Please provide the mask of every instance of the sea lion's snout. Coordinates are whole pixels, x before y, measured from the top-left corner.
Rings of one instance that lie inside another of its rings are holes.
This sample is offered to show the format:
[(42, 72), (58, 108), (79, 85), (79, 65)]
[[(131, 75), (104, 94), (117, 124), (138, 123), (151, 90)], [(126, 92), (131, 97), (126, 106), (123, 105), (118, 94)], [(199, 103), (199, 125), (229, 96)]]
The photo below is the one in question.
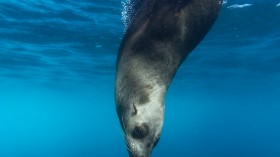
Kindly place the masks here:
[[(153, 147), (154, 149), (154, 144), (151, 144), (151, 142), (149, 142), (149, 138), (148, 140), (144, 140), (145, 138), (144, 136), (141, 136), (141, 138), (137, 137), (133, 137), (132, 141), (126, 143), (129, 145), (127, 145), (127, 149), (129, 153), (130, 157), (150, 157), (150, 155), (152, 151)], [(147, 136), (146, 138), (148, 138), (148, 135)]]
[[(130, 108), (126, 108), (126, 109), (130, 109), (130, 111), (124, 112), (119, 112), (119, 117), (120, 117), (126, 143), (128, 152), (130, 156), (131, 157), (149, 157), (154, 147), (157, 145), (162, 129), (164, 113), (164, 107), (160, 103), (156, 103), (158, 104), (151, 108), (148, 104), (146, 106), (142, 106), (140, 107), (136, 105), (132, 105)], [(120, 105), (119, 108), (123, 107), (124, 106)], [(137, 114), (133, 114), (136, 112), (137, 110)]]

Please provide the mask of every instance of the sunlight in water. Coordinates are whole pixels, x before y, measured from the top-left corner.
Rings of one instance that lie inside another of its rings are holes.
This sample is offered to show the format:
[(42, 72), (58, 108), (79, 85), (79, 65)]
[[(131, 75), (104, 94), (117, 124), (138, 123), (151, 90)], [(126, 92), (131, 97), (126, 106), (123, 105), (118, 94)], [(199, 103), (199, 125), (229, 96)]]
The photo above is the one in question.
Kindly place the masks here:
[(125, 28), (126, 29), (133, 19), (137, 14), (141, 5), (142, 4), (144, 0), (124, 0), (121, 2), (122, 6), (122, 13), (121, 11), (122, 16), (122, 20), (124, 24)]
[(122, 13), (121, 11), (122, 16), (122, 20), (124, 24), (126, 30), (130, 22), (129, 14), (130, 10), (131, 12), (132, 6), (131, 0), (125, 0), (127, 1), (123, 1), (121, 2), (122, 6)]

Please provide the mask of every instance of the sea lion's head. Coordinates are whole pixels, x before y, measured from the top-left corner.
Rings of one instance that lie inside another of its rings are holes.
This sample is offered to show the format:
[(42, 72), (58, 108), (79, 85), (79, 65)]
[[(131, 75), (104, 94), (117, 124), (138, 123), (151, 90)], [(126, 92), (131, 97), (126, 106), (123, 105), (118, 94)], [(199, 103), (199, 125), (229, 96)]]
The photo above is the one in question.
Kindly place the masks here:
[[(134, 86), (123, 86), (123, 89), (120, 84), (117, 84), (116, 97), (117, 107), (117, 111), (118, 115), (123, 131), (128, 151), (131, 157), (149, 157), (153, 149), (157, 144), (159, 140), (163, 125), (164, 115), (164, 94), (165, 89), (160, 87), (156, 85), (145, 85), (143, 86), (138, 83), (134, 83)], [(136, 87), (141, 86), (141, 88)]]
[(149, 107), (142, 106), (138, 107), (134, 104), (132, 106), (129, 110), (126, 114), (121, 115), (120, 120), (122, 124), (122, 128), (124, 133), (125, 141), (126, 141), (127, 149), (131, 157), (149, 157), (153, 149), (157, 144), (159, 140), (162, 129), (164, 113), (164, 109), (163, 107), (159, 108), (156, 107), (157, 105)]
[(144, 61), (138, 58), (130, 58), (129, 60), (123, 59), (124, 60), (119, 60), (118, 65), (115, 90), (116, 108), (118, 116), (123, 132), (130, 157), (149, 157), (153, 149), (157, 144), (159, 140), (161, 133), (163, 125), (164, 117), (164, 99), (166, 92), (167, 87), (163, 79), (160, 78), (161, 74)]

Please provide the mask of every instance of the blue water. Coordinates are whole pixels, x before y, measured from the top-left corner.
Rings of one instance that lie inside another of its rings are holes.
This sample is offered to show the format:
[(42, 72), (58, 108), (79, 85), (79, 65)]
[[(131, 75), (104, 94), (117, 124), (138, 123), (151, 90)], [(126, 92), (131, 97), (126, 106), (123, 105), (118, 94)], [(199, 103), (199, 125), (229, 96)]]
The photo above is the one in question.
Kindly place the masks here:
[[(125, 30), (122, 18), (122, 5), (121, 0), (10, 0), (1, 0), (0, 5), (0, 157), (128, 157), (115, 110), (114, 97), (115, 62), (118, 48)], [(280, 151), (280, 0), (229, 0), (224, 5), (216, 23), (203, 42), (197, 47), (180, 68), (168, 91), (166, 98), (166, 118), (160, 142), (152, 154), (156, 157), (280, 157)]]

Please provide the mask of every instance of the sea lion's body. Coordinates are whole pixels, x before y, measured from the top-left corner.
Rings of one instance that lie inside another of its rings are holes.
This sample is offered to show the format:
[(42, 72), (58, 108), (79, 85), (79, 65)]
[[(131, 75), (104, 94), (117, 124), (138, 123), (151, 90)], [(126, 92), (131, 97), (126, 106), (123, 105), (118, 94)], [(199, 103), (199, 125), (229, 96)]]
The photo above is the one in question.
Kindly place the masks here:
[(174, 76), (178, 68), (184, 60), (199, 43), (210, 29), (217, 17), (221, 4), (220, 0), (142, 0), (138, 6), (136, 15), (132, 19), (125, 34), (119, 50), (117, 62), (117, 71), (115, 91), (117, 112), (123, 129), (125, 134), (130, 156), (135, 157), (149, 157), (152, 149), (159, 138), (163, 124), (164, 114), (164, 99), (166, 91)]

